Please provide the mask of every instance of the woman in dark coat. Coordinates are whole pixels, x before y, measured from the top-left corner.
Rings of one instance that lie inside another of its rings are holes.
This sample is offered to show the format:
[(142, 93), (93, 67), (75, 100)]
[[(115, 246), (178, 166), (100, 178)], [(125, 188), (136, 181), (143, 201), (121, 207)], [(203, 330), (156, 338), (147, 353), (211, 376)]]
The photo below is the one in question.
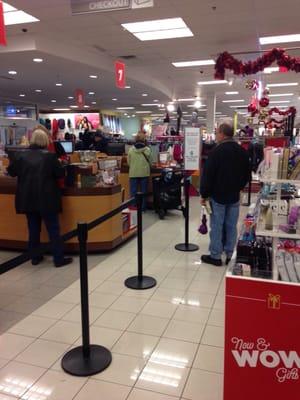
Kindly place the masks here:
[(33, 133), (29, 150), (18, 153), (8, 168), (8, 173), (12, 176), (18, 178), (15, 202), (16, 210), (17, 214), (26, 214), (28, 224), (29, 236), (29, 252), (30, 250), (33, 266), (38, 264), (44, 259), (39, 250), (41, 225), (42, 220), (44, 221), (53, 250), (54, 263), (57, 268), (72, 263), (72, 258), (64, 258), (63, 245), (60, 236), (59, 220), (58, 215), (62, 210), (61, 192), (57, 181), (64, 176), (64, 170), (57, 158), (56, 154), (51, 153), (46, 149), (49, 145), (49, 139), (46, 133), (40, 129), (36, 129)]

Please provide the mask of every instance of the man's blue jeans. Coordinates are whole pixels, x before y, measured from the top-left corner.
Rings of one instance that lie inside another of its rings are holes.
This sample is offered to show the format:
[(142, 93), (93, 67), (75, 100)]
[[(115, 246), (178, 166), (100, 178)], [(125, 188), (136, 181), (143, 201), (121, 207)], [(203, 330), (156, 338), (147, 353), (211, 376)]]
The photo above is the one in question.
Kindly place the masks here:
[(218, 203), (212, 199), (211, 200), (212, 213), (210, 217), (210, 245), (209, 249), (211, 257), (215, 259), (220, 259), (224, 250), (228, 258), (231, 258), (232, 254), (233, 254), (237, 239), (237, 226), (239, 215), (239, 202), (232, 204), (226, 204), (226, 205)]

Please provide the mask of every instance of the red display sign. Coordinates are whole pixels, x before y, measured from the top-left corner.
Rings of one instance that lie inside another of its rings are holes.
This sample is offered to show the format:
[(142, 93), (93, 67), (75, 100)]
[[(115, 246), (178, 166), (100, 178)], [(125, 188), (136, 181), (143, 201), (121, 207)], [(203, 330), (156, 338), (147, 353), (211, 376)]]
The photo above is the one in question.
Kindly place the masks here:
[(299, 398), (300, 388), (300, 342), (299, 338), (300, 324), (300, 286), (278, 282), (233, 278), (228, 277), (226, 281), (226, 317), (225, 350), (224, 400), (265, 400), (269, 399), (276, 400), (295, 400)]
[(75, 93), (76, 103), (79, 108), (83, 108), (84, 106), (85, 101), (84, 98), (84, 93), (82, 89), (76, 89)]
[(116, 81), (116, 85), (119, 89), (120, 88), (124, 89), (126, 85), (125, 66), (125, 64), (119, 61), (116, 61), (115, 66)]
[(2, 45), (6, 46), (7, 42), (6, 41), (6, 32), (5, 30), (4, 19), (3, 4), (1, 0), (0, 1), (0, 45)]

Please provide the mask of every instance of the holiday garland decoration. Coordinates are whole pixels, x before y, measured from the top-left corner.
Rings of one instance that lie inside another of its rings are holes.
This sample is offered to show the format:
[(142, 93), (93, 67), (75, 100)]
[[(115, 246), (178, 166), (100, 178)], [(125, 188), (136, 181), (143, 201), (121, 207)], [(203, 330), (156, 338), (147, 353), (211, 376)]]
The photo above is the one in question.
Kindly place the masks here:
[(255, 74), (262, 71), (276, 62), (279, 67), (283, 70), (288, 71), (300, 72), (300, 57), (293, 57), (287, 54), (285, 49), (279, 48), (273, 48), (254, 61), (243, 62), (235, 58), (234, 56), (227, 52), (224, 52), (220, 54), (216, 61), (215, 68), (215, 79), (221, 80), (225, 80), (225, 73), (226, 69), (232, 71), (236, 75), (250, 75)]
[(286, 111), (278, 109), (277, 107), (274, 107), (269, 110), (269, 115), (276, 114), (278, 114), (282, 116), (288, 116), (290, 115), (295, 116), (297, 112), (296, 108), (294, 107), (289, 107)]

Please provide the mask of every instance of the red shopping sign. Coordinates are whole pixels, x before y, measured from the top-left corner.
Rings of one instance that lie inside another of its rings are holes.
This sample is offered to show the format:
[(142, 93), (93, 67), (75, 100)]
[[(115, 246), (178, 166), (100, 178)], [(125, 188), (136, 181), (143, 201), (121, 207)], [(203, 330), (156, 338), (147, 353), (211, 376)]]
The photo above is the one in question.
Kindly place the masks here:
[(1, 0), (0, 1), (0, 45), (2, 45), (6, 46), (6, 32), (5, 30), (4, 19), (3, 4)]
[(84, 104), (84, 93), (82, 89), (78, 89), (75, 91), (76, 103), (79, 108), (83, 108)]
[(116, 61), (115, 64), (116, 83), (116, 86), (119, 88), (124, 89), (126, 85), (125, 66), (125, 64), (119, 61)]

